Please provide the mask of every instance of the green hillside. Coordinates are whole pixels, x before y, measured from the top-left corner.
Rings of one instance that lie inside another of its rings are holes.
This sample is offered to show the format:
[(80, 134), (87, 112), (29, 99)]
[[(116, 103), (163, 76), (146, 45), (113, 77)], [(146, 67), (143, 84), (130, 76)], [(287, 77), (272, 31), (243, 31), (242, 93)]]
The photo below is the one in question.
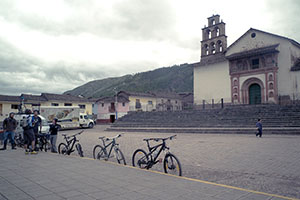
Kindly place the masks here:
[(154, 70), (135, 74), (136, 75), (127, 75), (120, 77), (102, 79), (89, 82), (72, 90), (66, 92), (63, 94), (80, 95), (87, 97), (91, 97), (95, 98), (114, 95), (114, 91), (122, 91), (120, 90), (135, 92), (147, 92), (151, 91), (156, 92), (193, 92), (193, 67), (188, 64), (182, 64), (180, 65), (175, 65), (171, 67), (165, 67)]

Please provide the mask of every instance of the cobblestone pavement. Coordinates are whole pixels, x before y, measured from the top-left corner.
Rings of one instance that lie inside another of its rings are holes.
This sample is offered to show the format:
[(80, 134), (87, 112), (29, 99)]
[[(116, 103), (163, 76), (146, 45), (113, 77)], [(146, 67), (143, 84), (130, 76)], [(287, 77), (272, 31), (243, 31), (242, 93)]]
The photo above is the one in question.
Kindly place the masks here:
[[(224, 135), (218, 134), (184, 134), (177, 134), (177, 139), (166, 142), (170, 147), (170, 151), (178, 157), (182, 165), (183, 171), (183, 176), (193, 178), (254, 190), (296, 198), (300, 198), (300, 136), (276, 135), (265, 135), (261, 138), (257, 138), (253, 135), (240, 135), (228, 134)], [(127, 164), (131, 164), (131, 157), (134, 151), (138, 148), (146, 149), (146, 143), (141, 139), (149, 137), (166, 137), (172, 135), (169, 133), (124, 133), (123, 137), (117, 139), (126, 158)], [(92, 157), (92, 150), (94, 146), (100, 142), (98, 136), (114, 136), (119, 133), (104, 131), (107, 126), (98, 126), (93, 129), (85, 129), (84, 133), (78, 137), (82, 145), (85, 156)], [(79, 130), (61, 131), (60, 133), (70, 134), (79, 132)], [(158, 164), (154, 169), (159, 171), (163, 171), (161, 164)], [(63, 137), (59, 137), (57, 144), (61, 141)]]
[(262, 193), (232, 187), (172, 176), (137, 169), (98, 161), (93, 159), (47, 153), (41, 152), (37, 155), (24, 155), (23, 150), (8, 150), (0, 152), (0, 200), (61, 200), (65, 199), (76, 200), (93, 200), (97, 199), (104, 200), (191, 200), (199, 199), (212, 200), (277, 200), (292, 199), (280, 196)]

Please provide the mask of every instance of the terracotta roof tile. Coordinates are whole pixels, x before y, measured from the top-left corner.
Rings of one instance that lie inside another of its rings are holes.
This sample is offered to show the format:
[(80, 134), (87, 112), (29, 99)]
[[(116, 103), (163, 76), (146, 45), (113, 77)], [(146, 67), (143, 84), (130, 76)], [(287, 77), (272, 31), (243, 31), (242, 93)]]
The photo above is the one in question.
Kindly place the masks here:
[(4, 95), (0, 95), (0, 101), (15, 102), (20, 102), (20, 96), (16, 96)]

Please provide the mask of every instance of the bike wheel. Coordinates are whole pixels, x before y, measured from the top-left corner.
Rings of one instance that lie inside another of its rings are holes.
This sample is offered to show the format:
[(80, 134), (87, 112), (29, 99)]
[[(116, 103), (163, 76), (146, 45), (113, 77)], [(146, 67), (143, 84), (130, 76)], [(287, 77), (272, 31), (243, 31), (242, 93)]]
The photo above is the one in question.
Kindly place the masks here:
[(93, 150), (93, 155), (94, 159), (103, 160), (101, 159), (107, 160), (108, 158), (107, 159), (107, 154), (103, 147), (100, 145), (96, 145)]
[(77, 143), (76, 146), (77, 151), (80, 157), (84, 157), (81, 144), (79, 143)]
[(121, 150), (119, 149), (115, 149), (116, 159), (119, 164), (123, 164), (126, 165), (125, 157), (124, 156)]
[(167, 153), (164, 159), (163, 165), (164, 163), (164, 172), (167, 173), (180, 176), (182, 175), (182, 170), (181, 165), (179, 161), (176, 156), (170, 153)]
[(68, 148), (66, 144), (62, 143), (60, 143), (58, 147), (58, 150), (59, 154), (68, 155), (69, 155), (68, 150)]
[(134, 153), (132, 157), (132, 165), (140, 168), (147, 168), (149, 160), (147, 154), (144, 150), (140, 149), (137, 149)]
[(45, 152), (50, 151), (51, 147), (51, 146), (50, 142), (46, 142), (44, 145), (44, 150)]

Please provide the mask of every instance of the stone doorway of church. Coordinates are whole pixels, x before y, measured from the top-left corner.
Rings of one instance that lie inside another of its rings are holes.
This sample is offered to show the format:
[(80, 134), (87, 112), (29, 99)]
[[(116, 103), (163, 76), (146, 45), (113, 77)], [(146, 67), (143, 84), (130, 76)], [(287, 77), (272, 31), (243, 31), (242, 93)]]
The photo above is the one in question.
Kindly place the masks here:
[(255, 83), (253, 85), (252, 83), (249, 87), (249, 104), (261, 104), (261, 88), (259, 84)]

